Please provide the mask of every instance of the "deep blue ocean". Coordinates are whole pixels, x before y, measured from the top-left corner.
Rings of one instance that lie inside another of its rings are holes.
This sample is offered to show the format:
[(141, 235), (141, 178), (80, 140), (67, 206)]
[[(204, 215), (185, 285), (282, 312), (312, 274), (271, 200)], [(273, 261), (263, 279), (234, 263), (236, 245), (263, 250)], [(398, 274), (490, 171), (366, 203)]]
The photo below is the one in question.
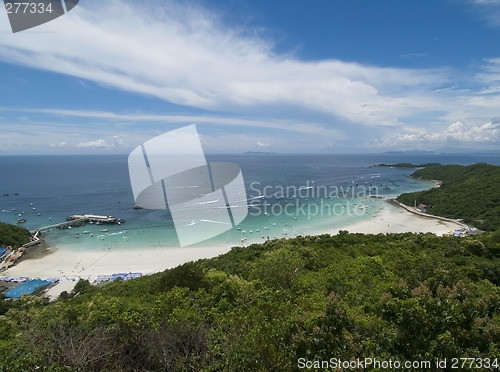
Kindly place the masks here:
[[(207, 161), (228, 161), (240, 165), (247, 190), (248, 200), (241, 205), (250, 205), (249, 215), (238, 227), (210, 240), (209, 243), (245, 244), (271, 238), (299, 235), (317, 231), (319, 226), (338, 226), (370, 217), (383, 201), (369, 196), (393, 197), (405, 192), (429, 189), (432, 184), (407, 177), (415, 170), (373, 166), (379, 163), (391, 164), (400, 162), (419, 163), (438, 162), (444, 164), (458, 164), (467, 165), (479, 162), (500, 165), (500, 155), (377, 154), (373, 155), (308, 155), (240, 154), (236, 155), (207, 155)], [(90, 214), (109, 215), (126, 219), (126, 224), (109, 226), (109, 231), (103, 234), (97, 226), (88, 225), (70, 230), (53, 230), (46, 233), (48, 244), (76, 249), (109, 248), (129, 248), (179, 245), (171, 217), (166, 210), (133, 209), (134, 201), (129, 179), (127, 155), (91, 155), (51, 156), (0, 156), (0, 222), (16, 223), (19, 218), (27, 219), (22, 225), (30, 229), (65, 221), (67, 216), (74, 214)], [(332, 207), (327, 215), (305, 207), (322, 202)], [(363, 213), (348, 213), (353, 208), (363, 208)], [(84, 230), (90, 234), (81, 235)]]

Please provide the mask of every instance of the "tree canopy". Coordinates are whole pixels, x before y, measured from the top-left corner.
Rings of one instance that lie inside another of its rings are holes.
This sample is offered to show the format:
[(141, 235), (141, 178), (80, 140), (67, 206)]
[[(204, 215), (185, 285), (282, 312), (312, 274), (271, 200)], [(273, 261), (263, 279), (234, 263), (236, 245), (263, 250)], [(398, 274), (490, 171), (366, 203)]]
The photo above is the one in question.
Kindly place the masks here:
[(484, 230), (494, 230), (500, 228), (500, 167), (483, 163), (479, 163), (468, 166), (452, 165), (434, 165), (418, 170), (411, 175), (415, 177), (428, 180), (438, 180), (442, 181), (441, 187), (420, 192), (406, 193), (399, 196), (397, 200), (407, 205), (422, 204), (426, 204), (429, 213), (450, 218), (461, 219), (472, 225)]
[(13, 225), (0, 222), (0, 247), (4, 247), (11, 246), (17, 248), (30, 241), (30, 232), (25, 228)]
[(236, 248), (219, 257), (191, 262), (155, 275), (93, 287), (82, 281), (76, 289), (79, 295), (49, 304), (40, 299), (27, 296), (18, 301), (2, 301), (4, 317), (0, 317), (0, 349), (5, 370), (12, 371), (40, 370), (66, 371), (297, 371), (299, 357), (307, 360), (352, 359), (363, 357), (399, 360), (426, 360), (457, 357), (499, 358), (500, 322), (500, 264), (500, 234), (490, 233), (474, 238), (438, 237), (432, 234), (405, 234), (375, 235), (351, 234), (343, 231), (336, 236), (322, 235), (270, 241), (260, 245)]

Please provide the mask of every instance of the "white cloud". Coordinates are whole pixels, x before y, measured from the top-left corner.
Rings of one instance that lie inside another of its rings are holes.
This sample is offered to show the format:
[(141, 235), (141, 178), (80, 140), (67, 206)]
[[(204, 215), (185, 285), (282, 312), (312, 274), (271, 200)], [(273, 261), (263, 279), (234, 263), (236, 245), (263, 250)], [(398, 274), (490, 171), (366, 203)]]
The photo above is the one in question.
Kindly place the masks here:
[(403, 133), (387, 135), (383, 140), (377, 141), (377, 146), (387, 147), (402, 146), (413, 146), (417, 148), (423, 148), (424, 145), (433, 148), (437, 148), (449, 145), (458, 146), (474, 146), (482, 149), (484, 145), (497, 147), (500, 140), (500, 123), (495, 123), (494, 120), (477, 126), (469, 126), (459, 121), (455, 122), (440, 130), (433, 130), (409, 128), (405, 128)]
[(119, 136), (113, 136), (113, 141), (111, 146), (116, 147), (124, 145), (124, 143), (123, 139)]
[(342, 133), (335, 129), (326, 128), (322, 125), (318, 123), (310, 121), (301, 122), (293, 119), (281, 119), (265, 118), (247, 119), (209, 115), (165, 115), (143, 114), (122, 114), (109, 111), (64, 110), (62, 109), (48, 109), (14, 108), (0, 106), (0, 111), (11, 112), (19, 112), (37, 114), (44, 114), (57, 117), (67, 117), (88, 119), (89, 118), (103, 120), (109, 122), (117, 121), (134, 124), (141, 123), (190, 124), (198, 124), (203, 125), (207, 124), (221, 126), (275, 129), (288, 132), (296, 133), (320, 135), (330, 137), (343, 137)]
[(51, 144), (51, 147), (54, 147), (52, 148), (56, 147), (63, 148), (68, 147), (68, 143), (67, 143), (63, 141), (62, 141), (57, 144)]
[(437, 87), (447, 79), (440, 70), (415, 70), (367, 66), (335, 60), (307, 62), (274, 53), (273, 44), (260, 38), (250, 37), (240, 30), (228, 29), (217, 16), (200, 8), (172, 3), (168, 3), (164, 11), (118, 0), (94, 1), (82, 3), (66, 16), (39, 27), (40, 31), (53, 31), (53, 33), (25, 33), (16, 38), (0, 38), (0, 55), (3, 60), (72, 75), (124, 90), (150, 95), (178, 104), (213, 110), (253, 113), (256, 107), (296, 107), (307, 111), (318, 112), (365, 125), (398, 125), (400, 118), (421, 110), (427, 110), (433, 101), (416, 92), (427, 86)]
[[(168, 1), (143, 3), (121, 0), (86, 0), (67, 15), (39, 27), (34, 31), (0, 38), (0, 60), (78, 77), (117, 89), (156, 97), (166, 101), (189, 106), (216, 114), (153, 115), (113, 112), (114, 106), (107, 111), (18, 108), (32, 120), (28, 126), (25, 120), (22, 125), (38, 134), (38, 142), (68, 144), (63, 148), (96, 149), (122, 149), (135, 145), (174, 126), (195, 123), (201, 128), (253, 128), (256, 135), (244, 139), (227, 130), (224, 135), (216, 136), (210, 130), (209, 144), (214, 151), (234, 149), (239, 152), (238, 146), (232, 146), (231, 139), (251, 150), (267, 144), (285, 149), (293, 143), (303, 152), (332, 147), (350, 135), (354, 140), (363, 132), (391, 133), (381, 137), (376, 144), (439, 143), (450, 141), (487, 141), (488, 133), (491, 145), (498, 141), (494, 127), (483, 126), (489, 119), (500, 115), (500, 58), (486, 59), (478, 74), (469, 77), (457, 76), (449, 69), (408, 69), (371, 66), (336, 60), (305, 62), (291, 55), (281, 55), (275, 52), (272, 41), (226, 26), (223, 19), (203, 8)], [(2, 136), (13, 143), (35, 144), (35, 140), (13, 134), (11, 126), (0, 124)], [(41, 123), (37, 113), (56, 119), (53, 124)], [(491, 5), (492, 1), (481, 0), (475, 6)], [(462, 128), (448, 126), (459, 121), (464, 124)], [(466, 80), (468, 89), (459, 87), (462, 80)], [(406, 57), (422, 57), (426, 55), (417, 53)], [(114, 138), (118, 130), (117, 122), (121, 125), (118, 138)], [(84, 119), (92, 119), (93, 124), (83, 123)], [(81, 124), (67, 123), (75, 119)], [(13, 110), (0, 107), (0, 111)]]
[(77, 144), (76, 146), (79, 148), (106, 148), (111, 146), (103, 139), (97, 139), (99, 140), (88, 141), (82, 142)]
[(476, 76), (479, 81), (487, 83), (487, 84), (498, 83), (500, 82), (500, 58), (486, 58), (481, 68), (482, 71), (476, 75)]
[(258, 141), (257, 142), (256, 144), (261, 147), (266, 147), (270, 145), (268, 142), (264, 142)]
[(113, 148), (122, 146), (125, 142), (119, 137), (121, 136), (113, 136), (111, 143), (109, 143), (104, 139), (91, 140), (78, 143), (75, 147), (82, 148), (87, 148), (87, 149), (91, 148), (98, 149)]
[(488, 25), (492, 27), (500, 27), (500, 0), (469, 0), (475, 10), (479, 12), (480, 16), (485, 19)]

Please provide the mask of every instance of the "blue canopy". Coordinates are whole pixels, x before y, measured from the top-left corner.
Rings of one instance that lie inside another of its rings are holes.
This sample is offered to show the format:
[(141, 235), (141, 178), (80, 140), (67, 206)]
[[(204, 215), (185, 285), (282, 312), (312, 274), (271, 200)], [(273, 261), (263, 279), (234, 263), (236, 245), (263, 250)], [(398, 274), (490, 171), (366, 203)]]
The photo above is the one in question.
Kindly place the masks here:
[(37, 290), (37, 289), (42, 288), (50, 284), (50, 282), (44, 280), (38, 279), (30, 280), (23, 283), (5, 292), (5, 296), (9, 298), (18, 298), (25, 294), (31, 294)]

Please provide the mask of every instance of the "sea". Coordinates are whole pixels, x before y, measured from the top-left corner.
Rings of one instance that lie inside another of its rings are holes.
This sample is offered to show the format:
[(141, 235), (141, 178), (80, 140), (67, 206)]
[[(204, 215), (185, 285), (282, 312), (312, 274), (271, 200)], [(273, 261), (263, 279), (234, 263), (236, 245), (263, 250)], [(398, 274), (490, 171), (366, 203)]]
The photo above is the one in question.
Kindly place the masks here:
[[(385, 198), (392, 198), (402, 193), (424, 190), (436, 186), (433, 182), (420, 180), (409, 177), (416, 169), (383, 167), (376, 164), (412, 163), (417, 164), (432, 162), (467, 165), (479, 162), (500, 165), (500, 154), (440, 154), (428, 153), (418, 154), (396, 153), (372, 154), (206, 154), (208, 162), (231, 162), (240, 166), (246, 189), (246, 198), (242, 198), (235, 207), (248, 209), (248, 215), (241, 223), (216, 236), (195, 244), (195, 246), (220, 245), (242, 246), (272, 239), (292, 237), (331, 231), (371, 218), (385, 206)], [(66, 221), (67, 216), (78, 214), (92, 214), (124, 218), (125, 223), (113, 225), (87, 225), (68, 229), (52, 229), (45, 232), (45, 238), (48, 244), (58, 249), (83, 250), (162, 248), (178, 248), (180, 244), (172, 217), (168, 210), (133, 209), (135, 203), (129, 178), (128, 155), (86, 155), (0, 156), (0, 221), (15, 224), (21, 218), (27, 220), (19, 225), (32, 230)]]

